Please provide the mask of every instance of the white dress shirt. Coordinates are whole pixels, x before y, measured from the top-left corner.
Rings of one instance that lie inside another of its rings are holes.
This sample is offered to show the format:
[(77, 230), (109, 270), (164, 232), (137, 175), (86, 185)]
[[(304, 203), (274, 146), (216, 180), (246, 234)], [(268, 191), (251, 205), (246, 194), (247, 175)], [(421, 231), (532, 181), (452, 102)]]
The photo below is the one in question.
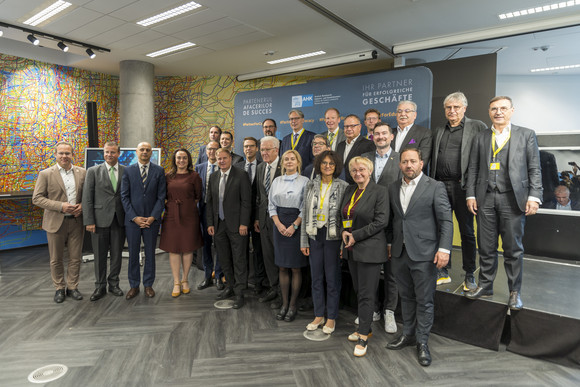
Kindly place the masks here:
[(360, 137), (360, 134), (356, 137), (349, 143), (347, 139), (345, 142), (345, 148), (343, 156), (343, 161), (345, 161), (347, 159), (348, 155), (357, 139)]
[(400, 152), (401, 147), (404, 141), (406, 136), (409, 132), (411, 128), (414, 124), (412, 124), (402, 129), (399, 127), (397, 127), (397, 134), (395, 140), (395, 150), (396, 152)]
[(76, 191), (76, 187), (74, 175), (74, 169), (72, 165), (68, 171), (63, 168), (57, 164), (60, 174), (63, 180), (66, 192), (67, 198), (68, 203), (75, 205), (77, 204)]

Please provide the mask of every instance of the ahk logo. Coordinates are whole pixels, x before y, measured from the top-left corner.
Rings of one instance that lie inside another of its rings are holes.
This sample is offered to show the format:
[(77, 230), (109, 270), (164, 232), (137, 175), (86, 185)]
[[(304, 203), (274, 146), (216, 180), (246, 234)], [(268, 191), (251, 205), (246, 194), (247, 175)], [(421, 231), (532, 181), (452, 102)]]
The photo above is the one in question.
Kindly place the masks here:
[(304, 95), (292, 96), (292, 108), (297, 108), (313, 106), (313, 95), (311, 94), (309, 95)]

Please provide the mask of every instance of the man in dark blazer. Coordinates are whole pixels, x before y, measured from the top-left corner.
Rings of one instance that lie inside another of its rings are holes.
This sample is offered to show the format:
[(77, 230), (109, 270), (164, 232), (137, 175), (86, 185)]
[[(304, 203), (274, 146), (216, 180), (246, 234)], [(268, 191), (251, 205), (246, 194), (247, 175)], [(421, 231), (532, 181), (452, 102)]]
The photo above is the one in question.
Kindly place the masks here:
[(289, 119), (292, 132), (283, 138), (281, 145), (279, 154), (282, 156), (287, 150), (295, 150), (300, 154), (302, 161), (302, 168), (303, 168), (312, 163), (313, 159), (311, 144), (315, 134), (313, 132), (305, 130), (303, 127), (304, 121), (304, 115), (302, 111), (294, 109), (289, 112)]
[[(323, 152), (330, 149), (330, 145), (327, 136), (324, 134), (316, 134), (313, 139), (312, 144), (312, 152), (314, 158)], [(301, 174), (311, 180), (314, 179), (315, 175), (314, 166), (314, 162), (304, 168)]]
[(360, 135), (361, 131), (361, 122), (357, 115), (351, 114), (346, 117), (344, 121), (344, 131), (346, 139), (338, 144), (336, 152), (341, 156), (344, 164), (344, 180), (350, 184), (355, 183), (349, 172), (349, 163), (351, 159), (362, 154), (375, 151), (375, 145), (372, 141)]
[[(83, 217), (86, 230), (91, 233), (91, 238), (94, 255), (95, 283), (95, 289), (89, 300), (96, 301), (105, 296), (107, 284), (109, 285), (109, 292), (116, 296), (123, 296), (123, 292), (119, 286), (119, 277), (122, 261), (122, 252), (125, 241), (125, 213), (121, 200), (120, 187), (125, 167), (118, 163), (120, 148), (116, 142), (106, 142), (103, 149), (105, 163), (88, 168), (83, 193)], [(107, 279), (107, 260), (110, 250), (110, 271)]]
[(270, 284), (270, 288), (266, 294), (257, 300), (262, 303), (272, 301), (270, 307), (273, 309), (279, 309), (281, 305), (279, 298), (279, 269), (275, 263), (274, 257), (273, 234), (274, 224), (268, 213), (268, 206), (269, 202), (268, 195), (273, 179), (281, 175), (281, 166), (279, 154), (279, 142), (277, 138), (271, 136), (267, 136), (261, 139), (261, 153), (263, 161), (257, 168), (256, 180), (257, 190), (254, 220), (254, 229), (260, 233), (263, 258), (265, 270)]
[(210, 177), (215, 172), (219, 169), (217, 163), (216, 152), (220, 147), (219, 142), (211, 140), (206, 146), (207, 161), (195, 166), (196, 172), (200, 175), (202, 182), (202, 199), (198, 202), (198, 206), (200, 217), (201, 228), (204, 241), (203, 252), (203, 258), (204, 280), (198, 284), (197, 289), (202, 290), (207, 288), (213, 285), (212, 276), (215, 269), (215, 283), (218, 290), (224, 290), (224, 285), (222, 280), (223, 276), (223, 272), (217, 254), (214, 267), (214, 260), (212, 251), (213, 237), (207, 232), (207, 220), (206, 216), (207, 208), (207, 195)]
[(232, 157), (232, 165), (236, 165), (238, 162), (243, 161), (243, 157), (233, 152), (234, 139), (232, 133), (228, 131), (223, 131), (220, 136), (219, 143), (220, 143), (220, 147), (229, 150)]
[(417, 106), (415, 102), (411, 101), (400, 101), (397, 107), (396, 114), (396, 118), (398, 126), (395, 132), (394, 148), (397, 152), (401, 153), (403, 149), (411, 147), (420, 149), (423, 156), (423, 164), (424, 162), (423, 172), (427, 173), (431, 156), (432, 140), (432, 134), (430, 129), (414, 124), (417, 116)]
[[(82, 199), (83, 187), (86, 174), (85, 169), (72, 165), (73, 151), (72, 145), (66, 142), (58, 142), (55, 148), (55, 156), (57, 164), (39, 172), (32, 198), (33, 204), (44, 209), (42, 225), (42, 229), (46, 231), (50, 260), (50, 270), (53, 283), (56, 289), (54, 299), (55, 303), (62, 303), (65, 299), (65, 295), (81, 301), (83, 297), (78, 289), (81, 261), (84, 230), (82, 222)], [(64, 266), (64, 254), (65, 242), (68, 249), (69, 262), (65, 281)]]
[(121, 198), (125, 212), (125, 223), (129, 252), (128, 276), (130, 287), (125, 299), (132, 299), (140, 292), (139, 288), (141, 281), (139, 257), (140, 253), (141, 240), (143, 239), (145, 259), (143, 274), (143, 281), (145, 295), (150, 298), (154, 297), (155, 293), (152, 286), (155, 280), (155, 252), (162, 214), (165, 206), (166, 190), (166, 181), (163, 167), (150, 162), (152, 154), (152, 146), (146, 142), (142, 142), (137, 147), (138, 162), (126, 168), (122, 177)]
[(580, 211), (580, 203), (577, 202), (570, 199), (570, 191), (568, 187), (564, 185), (560, 185), (556, 187), (553, 193), (554, 199), (544, 205), (543, 208), (548, 209), (567, 210)]
[(206, 215), (209, 235), (214, 236), (216, 246), (227, 284), (226, 289), (218, 295), (218, 299), (224, 299), (235, 295), (233, 309), (240, 309), (244, 304), (243, 292), (247, 284), (247, 262), (245, 253), (248, 241), (247, 237), (251, 214), (251, 186), (247, 174), (242, 170), (232, 165), (232, 157), (229, 149), (221, 148), (216, 151), (218, 165), (220, 170), (213, 173), (210, 178)]
[(338, 144), (346, 139), (344, 132), (339, 126), (340, 122), (340, 112), (335, 108), (328, 108), (325, 113), (325, 124), (328, 130), (325, 134), (326, 137), (331, 150), (336, 151)]
[[(215, 125), (210, 128), (209, 135), (209, 141), (215, 141), (219, 143), (220, 138), (222, 131), (222, 130), (219, 126)], [(196, 165), (200, 164), (207, 161), (207, 158), (206, 145), (202, 145), (199, 150), (198, 157), (196, 161)]]
[(423, 366), (429, 366), (431, 362), (428, 340), (434, 317), (434, 295), (436, 288), (436, 277), (437, 269), (443, 267), (448, 263), (453, 237), (452, 211), (446, 193), (444, 184), (428, 177), (422, 173), (423, 164), (420, 149), (406, 148), (400, 153), (400, 166), (404, 178), (389, 186), (389, 191), (392, 219), (392, 242), (391, 249), (392, 263), (401, 299), (403, 322), (403, 335), (387, 345), (388, 349), (398, 350), (416, 344), (419, 364)]
[[(478, 133), (488, 128), (482, 121), (464, 117), (468, 102), (464, 94), (460, 92), (454, 92), (446, 97), (443, 103), (447, 122), (444, 126), (437, 127), (433, 134), (433, 147), (430, 171), (430, 176), (438, 181), (442, 181), (445, 185), (449, 200), (456, 217), (461, 237), (462, 259), (465, 276), (463, 287), (463, 291), (472, 291), (477, 287), (474, 275), (476, 267), (476, 244), (473, 214), (467, 209), (465, 190), (466, 178), (470, 152), (473, 140)], [(450, 283), (449, 271), (451, 264), (451, 259), (447, 266), (439, 270), (437, 284)]]
[[(374, 164), (374, 169), (371, 175), (371, 179), (376, 183), (383, 186), (387, 189), (392, 184), (401, 179), (401, 170), (399, 166), (399, 154), (392, 149), (390, 145), (394, 137), (392, 128), (387, 123), (379, 122), (373, 128), (373, 141), (376, 147), (376, 151), (365, 153), (361, 156), (368, 158)], [(398, 291), (390, 258), (384, 263), (384, 298), (382, 308), (379, 296), (377, 294), (375, 313), (384, 314), (384, 319), (385, 331), (388, 333), (396, 333), (397, 327), (394, 314), (398, 301)]]
[(520, 296), (523, 273), (523, 246), (522, 242), (526, 216), (534, 215), (538, 210), (542, 195), (541, 171), (539, 153), (536, 136), (533, 130), (511, 124), (511, 117), (514, 110), (511, 98), (504, 96), (497, 96), (490, 101), (489, 114), (493, 124), (491, 130), (482, 131), (474, 140), (471, 152), (466, 184), (467, 205), (470, 211), (477, 216), (480, 263), (479, 285), (475, 290), (465, 294), (467, 298), (475, 299), (493, 295), (493, 283), (497, 271), (498, 251), (498, 236), (501, 235), (505, 268), (508, 279), (509, 294), (508, 305), (511, 310), (520, 310), (523, 306)]

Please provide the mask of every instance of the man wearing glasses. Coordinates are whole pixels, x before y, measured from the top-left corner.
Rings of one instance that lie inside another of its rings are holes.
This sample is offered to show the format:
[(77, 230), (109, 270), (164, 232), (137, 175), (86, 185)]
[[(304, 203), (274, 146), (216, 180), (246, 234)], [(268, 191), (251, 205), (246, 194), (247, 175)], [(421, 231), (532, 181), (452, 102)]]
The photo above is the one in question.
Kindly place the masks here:
[[(357, 115), (351, 114), (346, 117), (344, 121), (344, 131), (346, 139), (339, 144), (338, 144), (336, 152), (342, 157), (344, 166), (348, 166), (350, 161), (353, 157), (360, 156), (364, 153), (375, 151), (375, 145), (372, 141), (360, 135), (361, 129), (361, 122)], [(354, 184), (354, 181), (349, 172), (345, 172), (345, 181), (350, 184)]]
[(295, 150), (300, 154), (302, 161), (302, 166), (303, 168), (312, 163), (313, 159), (311, 144), (315, 134), (313, 132), (305, 130), (303, 127), (304, 123), (304, 115), (302, 111), (298, 110), (291, 110), (289, 113), (289, 122), (292, 129), (292, 132), (283, 138), (280, 149), (280, 155), (283, 155), (285, 151), (291, 150)]
[[(263, 120), (262, 125), (263, 135), (264, 137), (269, 136), (276, 137), (277, 128), (277, 124), (275, 120), (271, 118), (267, 118)], [(256, 157), (259, 162), (263, 162), (261, 155), (260, 148), (261, 150), (261, 140), (259, 140), (258, 143), (258, 148), (257, 152)], [(278, 140), (278, 141), (280, 145), (280, 141)]]
[(477, 216), (480, 263), (479, 285), (476, 289), (465, 294), (467, 298), (474, 299), (493, 296), (493, 282), (496, 276), (498, 260), (498, 236), (501, 235), (505, 269), (508, 279), (509, 294), (508, 307), (513, 310), (520, 310), (523, 306), (520, 294), (523, 274), (523, 240), (525, 216), (533, 215), (537, 212), (543, 193), (539, 151), (536, 136), (533, 130), (511, 124), (511, 117), (514, 110), (511, 98), (506, 96), (497, 96), (490, 101), (489, 115), (493, 124), (491, 130), (485, 130), (478, 134), (473, 143), (468, 170), (466, 187), (467, 205), (470, 212)]
[[(327, 136), (324, 134), (316, 134), (312, 142), (312, 151), (314, 158), (326, 150), (331, 150), (329, 142)], [(314, 170), (314, 163), (313, 163), (305, 167), (301, 174), (311, 180), (315, 177)]]
[(396, 118), (398, 126), (395, 133), (394, 148), (396, 152), (401, 153), (403, 149), (411, 147), (420, 149), (423, 157), (423, 172), (427, 173), (431, 154), (432, 138), (432, 134), (429, 129), (415, 124), (417, 116), (417, 106), (415, 102), (411, 101), (400, 101), (397, 107), (396, 114)]
[(364, 116), (364, 122), (367, 129), (367, 138), (371, 140), (373, 140), (374, 130), (377, 124), (379, 123), (381, 114), (377, 109), (372, 108), (367, 110), (366, 109)]

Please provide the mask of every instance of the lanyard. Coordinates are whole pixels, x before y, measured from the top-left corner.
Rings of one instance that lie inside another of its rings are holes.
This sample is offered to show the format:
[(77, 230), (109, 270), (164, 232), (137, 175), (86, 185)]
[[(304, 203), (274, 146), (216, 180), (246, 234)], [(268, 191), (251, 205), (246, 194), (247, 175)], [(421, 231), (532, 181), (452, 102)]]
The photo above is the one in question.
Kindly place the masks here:
[(364, 193), (366, 189), (365, 187), (361, 193), (355, 201), (355, 196), (358, 190), (358, 189), (354, 192), (351, 198), (350, 203), (347, 210), (347, 218), (350, 218), (350, 213), (355, 204), (358, 202)]
[(292, 150), (294, 150), (300, 140), (301, 137), (304, 132), (304, 130), (303, 130), (298, 137), (295, 144), (294, 139), (294, 132), (291, 137), (291, 142)]
[(495, 149), (496, 145), (495, 136), (495, 131), (492, 135), (492, 145), (493, 157), (494, 161), (497, 155), (503, 148), (507, 143), (511, 137), (511, 130), (507, 138), (503, 143), (497, 150)]
[[(320, 203), (320, 210), (323, 210), (323, 205), (326, 194), (327, 194), (330, 187), (332, 183), (332, 179), (329, 184), (328, 184), (326, 189), (324, 193), (325, 194), (321, 196)], [(322, 186), (323, 184), (321, 179), (320, 191), (322, 194)]]

